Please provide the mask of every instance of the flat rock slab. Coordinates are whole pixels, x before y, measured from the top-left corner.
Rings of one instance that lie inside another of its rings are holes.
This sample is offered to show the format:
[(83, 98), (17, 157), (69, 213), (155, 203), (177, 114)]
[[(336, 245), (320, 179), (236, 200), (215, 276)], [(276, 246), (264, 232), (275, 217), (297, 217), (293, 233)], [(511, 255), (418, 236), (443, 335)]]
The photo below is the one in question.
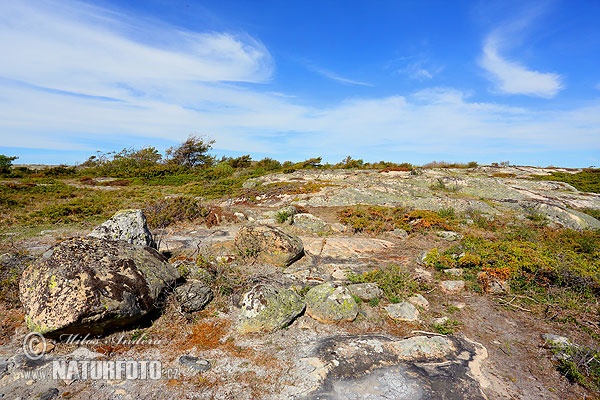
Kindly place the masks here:
[(413, 322), (418, 320), (419, 316), (419, 312), (414, 305), (406, 301), (395, 304), (391, 304), (385, 307), (385, 309), (389, 316), (396, 321), (400, 321)]
[(394, 247), (394, 243), (382, 239), (351, 237), (337, 237), (319, 238), (301, 237), (304, 245), (305, 252), (313, 256), (318, 256), (323, 258), (340, 259), (355, 259), (368, 256), (374, 253), (381, 252)]
[(457, 293), (462, 292), (465, 288), (465, 281), (461, 280), (446, 280), (448, 281), (443, 281), (440, 283), (442, 290), (446, 293)]
[(478, 375), (471, 370), (472, 366), (477, 363), (479, 355), (473, 343), (459, 338), (436, 336), (417, 336), (401, 340), (375, 335), (362, 336), (337, 336), (324, 339), (316, 347), (314, 351), (315, 357), (309, 360), (315, 368), (313, 374), (320, 377), (320, 387), (306, 397), (306, 399), (424, 399), (484, 399), (479, 382), (475, 379)]

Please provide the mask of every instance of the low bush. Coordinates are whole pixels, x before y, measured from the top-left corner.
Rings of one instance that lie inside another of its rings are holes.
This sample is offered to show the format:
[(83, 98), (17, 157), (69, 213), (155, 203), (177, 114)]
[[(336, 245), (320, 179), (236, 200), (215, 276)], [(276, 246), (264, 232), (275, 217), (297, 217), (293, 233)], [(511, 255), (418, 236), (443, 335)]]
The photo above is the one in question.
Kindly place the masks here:
[(429, 290), (429, 286), (413, 278), (411, 274), (400, 266), (392, 264), (365, 272), (362, 274), (349, 274), (348, 278), (351, 283), (377, 283), (382, 290), (387, 300), (392, 303), (397, 302), (401, 299), (406, 298), (416, 292)]

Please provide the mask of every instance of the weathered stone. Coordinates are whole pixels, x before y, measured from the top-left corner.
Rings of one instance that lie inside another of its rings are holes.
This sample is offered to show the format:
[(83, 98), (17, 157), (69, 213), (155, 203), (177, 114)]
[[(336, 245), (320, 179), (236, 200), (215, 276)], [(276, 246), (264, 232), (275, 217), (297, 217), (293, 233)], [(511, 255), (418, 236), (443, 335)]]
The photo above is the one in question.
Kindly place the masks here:
[(561, 336), (553, 334), (546, 333), (541, 335), (544, 340), (546, 344), (553, 348), (568, 347), (572, 345), (572, 344), (568, 338), (566, 337)]
[(464, 272), (465, 271), (461, 268), (448, 268), (450, 269), (445, 269), (442, 271), (446, 274), (454, 276), (462, 276)]
[(178, 359), (180, 364), (197, 371), (202, 372), (209, 370), (211, 368), (211, 364), (208, 360), (192, 356), (187, 355), (183, 355)]
[(386, 311), (391, 318), (397, 321), (401, 321), (412, 322), (417, 321), (419, 317), (419, 312), (414, 305), (408, 302), (404, 301), (396, 304), (391, 304), (385, 307)]
[(455, 347), (452, 341), (448, 337), (434, 336), (430, 337), (424, 336), (416, 336), (409, 338), (391, 342), (390, 346), (399, 357), (406, 360), (443, 358), (455, 351)]
[(353, 321), (358, 314), (358, 306), (354, 300), (350, 292), (346, 287), (340, 286), (336, 287), (330, 283), (326, 283), (314, 287), (308, 291), (305, 297), (307, 307), (306, 311), (309, 316), (318, 321), (324, 323), (335, 323), (343, 321)]
[(93, 230), (88, 236), (101, 239), (116, 240), (121, 240), (133, 244), (156, 248), (157, 246), (147, 225), (145, 216), (142, 211), (138, 209), (126, 210), (119, 211), (108, 220)]
[(183, 312), (190, 313), (202, 310), (213, 298), (213, 292), (206, 284), (200, 281), (191, 280), (176, 288), (175, 291), (176, 300), (178, 301)]
[(461, 292), (465, 287), (465, 281), (459, 280), (448, 280), (446, 281), (442, 281), (441, 283), (441, 287), (444, 292), (449, 293), (454, 293)]
[(426, 309), (429, 307), (429, 303), (427, 299), (423, 296), (420, 294), (415, 294), (407, 299), (407, 301), (417, 307), (422, 307), (420, 308)]
[(154, 249), (130, 244), (123, 241), (113, 241), (91, 238), (74, 238), (62, 242), (50, 249), (23, 272), (19, 287), (21, 301), (26, 311), (26, 323), (31, 330), (53, 336), (63, 333), (100, 334), (107, 330), (128, 325), (142, 317), (155, 308), (156, 302), (165, 288), (173, 284), (180, 274)]
[(244, 295), (242, 302), (241, 312), (237, 327), (238, 331), (242, 333), (257, 332), (272, 332), (287, 326), (305, 310), (305, 304), (301, 297), (293, 291), (285, 288), (279, 288), (269, 285), (257, 285)]
[(50, 400), (55, 398), (58, 397), (59, 393), (59, 392), (58, 388), (50, 388), (45, 391), (45, 392), (42, 393), (37, 397), (41, 400)]
[(408, 233), (406, 230), (397, 228), (390, 232), (389, 231), (389, 235), (395, 237), (402, 239), (404, 239), (408, 238)]
[(303, 243), (298, 237), (290, 235), (274, 227), (262, 225), (249, 225), (241, 228), (238, 233), (235, 240), (235, 246), (242, 257), (253, 259), (277, 266), (287, 266), (291, 264), (302, 257), (304, 253)]
[(328, 237), (324, 239), (318, 238), (308, 238), (303, 238), (305, 245), (305, 251), (311, 255), (334, 259), (349, 260), (367, 256), (375, 252), (383, 251), (393, 247), (394, 243), (382, 239), (355, 237)]
[(309, 213), (301, 213), (293, 215), (293, 225), (303, 230), (315, 233), (320, 233), (325, 232), (329, 230), (328, 224), (323, 220)]
[(355, 296), (359, 298), (364, 301), (368, 301), (374, 299), (382, 297), (383, 292), (376, 283), (362, 283), (356, 284), (348, 285), (348, 290)]
[(443, 239), (449, 241), (454, 241), (462, 239), (462, 235), (456, 232), (450, 231), (439, 231), (441, 232), (437, 232), (437, 235)]

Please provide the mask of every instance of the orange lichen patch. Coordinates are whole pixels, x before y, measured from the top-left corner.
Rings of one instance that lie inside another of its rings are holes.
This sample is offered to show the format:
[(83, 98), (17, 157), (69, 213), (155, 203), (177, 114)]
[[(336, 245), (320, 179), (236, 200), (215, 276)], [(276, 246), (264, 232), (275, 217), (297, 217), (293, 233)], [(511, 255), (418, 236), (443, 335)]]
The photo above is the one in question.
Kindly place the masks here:
[(222, 340), (229, 330), (231, 324), (227, 319), (210, 319), (202, 320), (193, 326), (191, 334), (182, 340), (180, 344), (188, 348), (196, 347), (200, 350), (208, 350), (217, 348), (223, 345), (223, 341)]
[(507, 280), (511, 277), (512, 273), (511, 269), (509, 268), (493, 268), (486, 267), (482, 268), (483, 273), (484, 272), (491, 278), (497, 279), (501, 281), (503, 281)]
[(495, 282), (502, 284), (508, 280), (511, 277), (512, 273), (510, 268), (498, 268), (484, 267), (477, 277), (478, 282), (487, 293), (491, 288), (492, 283)]

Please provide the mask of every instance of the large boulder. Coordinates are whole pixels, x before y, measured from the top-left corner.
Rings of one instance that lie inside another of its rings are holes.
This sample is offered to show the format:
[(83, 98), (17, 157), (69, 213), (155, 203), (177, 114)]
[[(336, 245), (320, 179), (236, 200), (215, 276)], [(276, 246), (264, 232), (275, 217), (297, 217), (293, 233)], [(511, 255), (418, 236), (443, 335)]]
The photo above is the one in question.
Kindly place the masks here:
[(272, 332), (283, 328), (287, 326), (305, 310), (305, 304), (301, 297), (293, 291), (285, 288), (279, 288), (269, 285), (260, 284), (255, 286), (243, 296), (241, 312), (237, 328), (240, 333), (261, 332)]
[(63, 333), (94, 334), (101, 334), (108, 330), (126, 326), (153, 311), (164, 289), (174, 284), (179, 275), (176, 269), (172, 266), (155, 249), (130, 244), (123, 241), (114, 241), (92, 238), (73, 238), (62, 242), (50, 249), (23, 272), (19, 287), (21, 301), (26, 311), (26, 322), (30, 329), (55, 338)]
[(290, 235), (274, 227), (263, 225), (247, 225), (240, 229), (235, 239), (235, 246), (242, 257), (255, 259), (257, 261), (278, 266), (288, 266), (303, 256), (304, 252), (303, 242), (297, 237)]
[(318, 321), (324, 323), (337, 323), (343, 321), (352, 321), (358, 316), (358, 306), (349, 290), (345, 287), (341, 286), (337, 287), (330, 283), (325, 283), (312, 288), (306, 293), (305, 298), (307, 306), (306, 311), (309, 316)]
[(146, 222), (146, 218), (142, 210), (137, 209), (119, 211), (108, 220), (93, 230), (88, 236), (102, 239), (115, 240), (121, 240), (133, 244), (157, 248)]

